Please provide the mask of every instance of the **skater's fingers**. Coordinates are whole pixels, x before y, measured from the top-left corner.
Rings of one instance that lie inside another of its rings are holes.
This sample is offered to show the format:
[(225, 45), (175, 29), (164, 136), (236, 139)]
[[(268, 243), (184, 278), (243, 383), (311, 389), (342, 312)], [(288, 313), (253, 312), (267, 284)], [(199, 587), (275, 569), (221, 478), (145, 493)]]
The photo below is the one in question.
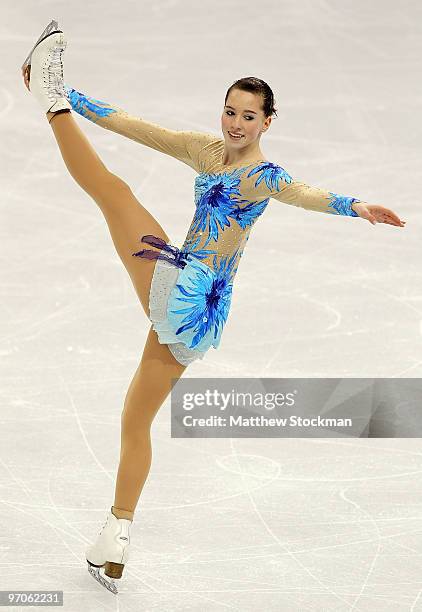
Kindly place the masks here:
[(29, 73), (28, 66), (24, 66), (26, 67), (22, 67), (22, 72), (24, 80), (25, 85), (29, 91)]

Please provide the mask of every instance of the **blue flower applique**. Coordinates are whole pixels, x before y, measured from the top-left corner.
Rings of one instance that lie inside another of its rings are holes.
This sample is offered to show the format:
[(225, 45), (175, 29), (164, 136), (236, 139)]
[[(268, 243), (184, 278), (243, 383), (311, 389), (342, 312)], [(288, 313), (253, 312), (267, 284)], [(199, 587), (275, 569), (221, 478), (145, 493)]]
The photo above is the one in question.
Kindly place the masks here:
[(116, 112), (116, 109), (112, 107), (107, 103), (85, 95), (66, 85), (64, 86), (66, 97), (75, 111), (86, 118), (91, 120), (93, 118), (87, 113), (87, 109), (99, 117), (106, 117)]
[[(233, 278), (237, 268), (235, 267), (238, 252), (236, 251), (231, 257), (227, 256), (219, 258), (215, 256), (212, 269), (198, 260), (191, 260), (190, 265), (185, 267), (179, 278), (179, 282), (172, 291), (169, 302), (168, 311), (168, 316), (177, 337), (191, 348), (205, 352), (212, 344), (216, 349), (220, 341), (221, 334), (229, 313), (232, 291)], [(182, 302), (187, 307), (178, 307), (178, 302)], [(217, 264), (217, 259), (221, 260)]]
[(350, 216), (360, 216), (350, 207), (354, 202), (358, 202), (362, 201), (356, 198), (345, 196), (331, 192), (329, 192), (332, 198), (328, 204), (328, 206), (332, 207), (335, 211), (329, 211), (330, 214), (336, 214)]
[[(242, 229), (252, 225), (257, 218), (263, 213), (269, 202), (269, 198), (259, 203), (255, 202), (250, 202), (245, 206), (241, 208), (239, 205), (236, 206), (230, 216), (235, 219)], [(238, 203), (247, 202), (249, 200), (243, 200)]]
[(282, 180), (289, 184), (293, 180), (289, 173), (280, 166), (270, 162), (266, 162), (256, 166), (247, 175), (249, 178), (255, 174), (260, 174), (255, 183), (256, 188), (263, 180), (270, 191), (279, 190), (279, 181)]
[(192, 224), (194, 231), (203, 231), (207, 233), (207, 239), (204, 246), (208, 244), (210, 240), (217, 240), (219, 235), (219, 230), (224, 231), (225, 228), (230, 226), (230, 217), (233, 210), (233, 203), (232, 196), (241, 196), (238, 187), (240, 183), (240, 179), (243, 169), (239, 169), (231, 173), (213, 174), (201, 174), (196, 177), (195, 182), (195, 200), (196, 208), (194, 218)]

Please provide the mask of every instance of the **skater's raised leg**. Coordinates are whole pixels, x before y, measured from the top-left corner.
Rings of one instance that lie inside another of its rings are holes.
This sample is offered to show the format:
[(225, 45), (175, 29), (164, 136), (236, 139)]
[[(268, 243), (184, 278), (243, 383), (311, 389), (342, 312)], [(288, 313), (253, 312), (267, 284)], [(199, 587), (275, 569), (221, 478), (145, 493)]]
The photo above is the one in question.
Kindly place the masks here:
[(96, 203), (101, 210), (107, 223), (114, 246), (130, 277), (137, 294), (146, 314), (149, 315), (149, 293), (155, 262), (132, 256), (137, 251), (142, 247), (140, 239), (143, 235), (151, 234), (169, 242), (169, 238), (159, 223), (153, 216), (139, 201), (125, 182), (106, 168), (75, 120), (71, 113), (60, 113), (50, 118), (50, 124), (68, 170), (75, 180)]
[(62, 65), (62, 56), (66, 43), (63, 33), (52, 33), (37, 45), (32, 54), (30, 71), (24, 71), (25, 82), (44, 110), (60, 149), (64, 161), (71, 175), (81, 187), (97, 203), (105, 218), (116, 250), (131, 278), (133, 285), (146, 314), (149, 315), (149, 293), (155, 262), (133, 256), (134, 252), (139, 251), (142, 235), (151, 234), (169, 242), (169, 238), (159, 223), (137, 199), (124, 181), (108, 170), (73, 117), (72, 107), (63, 94)]

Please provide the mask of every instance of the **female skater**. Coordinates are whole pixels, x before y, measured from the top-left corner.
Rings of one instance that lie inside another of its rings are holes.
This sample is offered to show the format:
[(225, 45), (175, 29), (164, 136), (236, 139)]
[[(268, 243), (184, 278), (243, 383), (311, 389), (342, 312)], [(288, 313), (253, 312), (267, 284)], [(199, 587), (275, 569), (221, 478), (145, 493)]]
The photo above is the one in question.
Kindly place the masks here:
[[(224, 139), (205, 133), (169, 130), (130, 114), (119, 108), (83, 94), (64, 83), (62, 58), (67, 42), (54, 20), (45, 29), (22, 67), (25, 84), (46, 113), (64, 161), (72, 177), (96, 202), (105, 217), (114, 245), (130, 277), (143, 308), (151, 323), (141, 361), (129, 386), (121, 419), (121, 449), (114, 501), (95, 543), (86, 550), (89, 572), (107, 588), (117, 594), (113, 578), (120, 578), (129, 553), (130, 527), (136, 506), (151, 465), (150, 428), (156, 413), (167, 397), (174, 383), (194, 360), (202, 358), (211, 346), (217, 349), (229, 311), (234, 277), (252, 226), (265, 209), (271, 198), (308, 209), (331, 214), (365, 218), (373, 224), (379, 222), (404, 227), (405, 223), (392, 210), (310, 186), (295, 180), (280, 166), (267, 160), (260, 149), (260, 136), (269, 129), (274, 110), (272, 90), (264, 81), (253, 77), (238, 80), (227, 91), (221, 123)], [(195, 182), (195, 211), (191, 225), (181, 249), (171, 244), (167, 234), (157, 221), (134, 196), (128, 185), (105, 167), (74, 119), (72, 110), (99, 125), (184, 162), (198, 173)], [(140, 242), (153, 248), (140, 248)]]

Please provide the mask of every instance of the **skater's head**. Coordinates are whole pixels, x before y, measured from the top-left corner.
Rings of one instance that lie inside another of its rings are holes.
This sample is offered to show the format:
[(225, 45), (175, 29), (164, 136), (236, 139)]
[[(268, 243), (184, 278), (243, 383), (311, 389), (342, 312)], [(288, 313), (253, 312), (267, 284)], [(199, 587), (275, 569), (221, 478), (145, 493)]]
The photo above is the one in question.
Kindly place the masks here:
[[(259, 140), (261, 136), (270, 126), (273, 115), (278, 115), (274, 105), (274, 98), (272, 90), (266, 82), (255, 77), (245, 77), (234, 82), (227, 91), (221, 121), (221, 127), (226, 142), (239, 148), (249, 145), (254, 141)], [(237, 140), (230, 137), (229, 132), (243, 136)]]

